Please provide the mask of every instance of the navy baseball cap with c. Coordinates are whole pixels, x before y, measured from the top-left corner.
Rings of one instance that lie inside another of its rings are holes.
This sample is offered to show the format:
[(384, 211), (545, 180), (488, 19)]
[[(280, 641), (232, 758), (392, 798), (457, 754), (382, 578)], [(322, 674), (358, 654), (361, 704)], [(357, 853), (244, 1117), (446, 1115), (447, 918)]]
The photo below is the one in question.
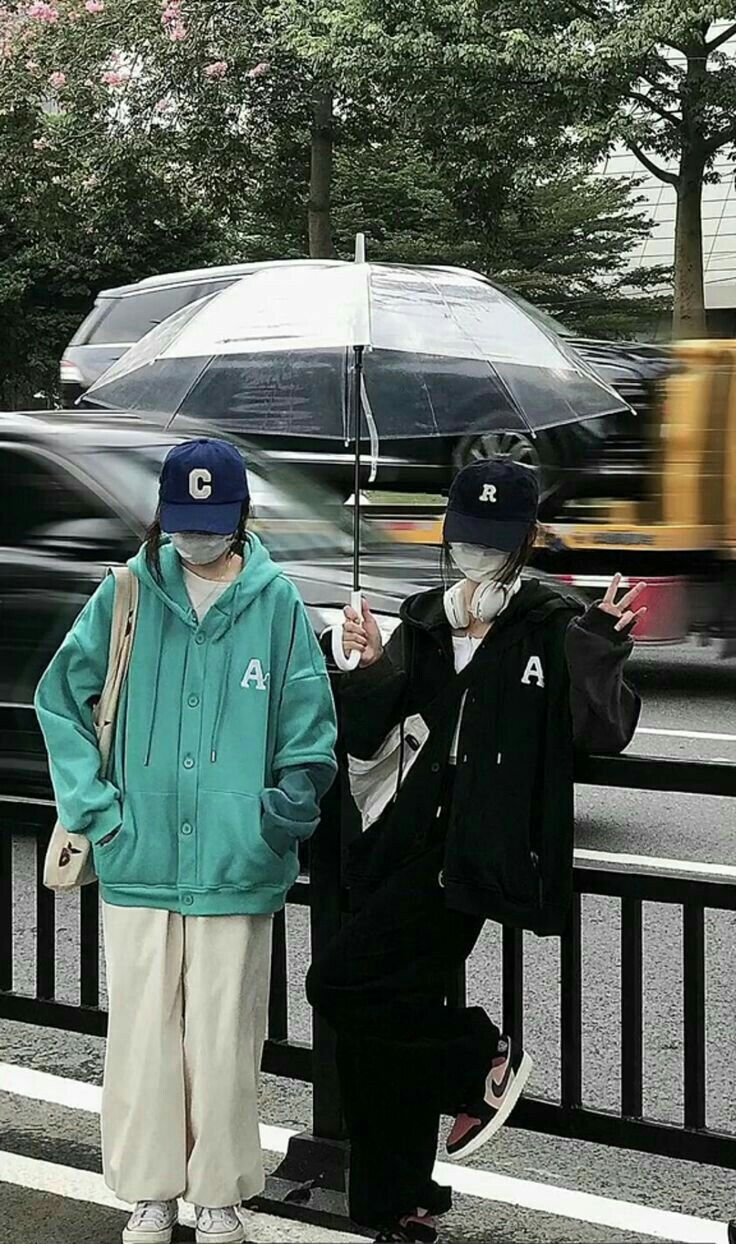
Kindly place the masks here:
[(227, 535), (237, 531), (243, 504), (249, 496), (245, 463), (238, 449), (230, 443), (217, 439), (203, 438), (176, 445), (168, 454), (164, 462), (159, 483), (160, 521), (162, 530), (167, 533), (194, 532)]
[(462, 469), (455, 478), (450, 490), (444, 524), (444, 537), (447, 542), (473, 544), (504, 552), (513, 552), (521, 546), (537, 518), (539, 495), (537, 479), (533, 470), (507, 458), (496, 458), (476, 462)]

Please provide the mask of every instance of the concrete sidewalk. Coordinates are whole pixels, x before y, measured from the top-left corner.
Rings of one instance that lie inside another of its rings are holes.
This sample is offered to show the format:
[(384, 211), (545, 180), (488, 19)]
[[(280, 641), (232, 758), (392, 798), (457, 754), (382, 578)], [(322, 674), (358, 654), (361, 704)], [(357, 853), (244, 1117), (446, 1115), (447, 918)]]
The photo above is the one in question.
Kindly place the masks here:
[[(128, 1213), (114, 1208), (27, 1189), (0, 1182), (0, 1244), (119, 1244)], [(249, 1244), (349, 1244), (361, 1238), (347, 1233), (339, 1233), (289, 1220), (248, 1212), (243, 1215)], [(174, 1232), (175, 1244), (194, 1241), (194, 1232), (191, 1226), (183, 1225)]]
[[(438, 1163), (437, 1178), (455, 1189), (455, 1207), (442, 1224), (443, 1241), (453, 1244), (642, 1244), (656, 1239), (696, 1244), (727, 1244), (726, 1218), (731, 1216), (734, 1199), (733, 1172), (506, 1129), (497, 1141), (466, 1164)], [(117, 1244), (130, 1209), (117, 1202), (102, 1180), (99, 1129), (100, 1084), (64, 1077), (25, 1065), (0, 1063), (0, 1244), (76, 1243)], [(267, 1171), (275, 1172), (292, 1138), (307, 1123), (309, 1099), (307, 1088), (264, 1077), (263, 1117), (279, 1121), (261, 1124)], [(338, 1223), (335, 1230), (248, 1210), (245, 1221), (250, 1244), (357, 1241), (363, 1239)], [(185, 1226), (177, 1239), (192, 1239)]]

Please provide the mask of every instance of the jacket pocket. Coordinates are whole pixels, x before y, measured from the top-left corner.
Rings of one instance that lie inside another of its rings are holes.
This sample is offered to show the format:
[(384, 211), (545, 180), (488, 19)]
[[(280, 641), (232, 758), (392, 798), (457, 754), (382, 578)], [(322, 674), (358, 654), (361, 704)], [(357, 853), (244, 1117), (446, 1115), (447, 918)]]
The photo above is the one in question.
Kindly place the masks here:
[(173, 793), (127, 791), (124, 799), (122, 823), (118, 832), (111, 841), (94, 847), (95, 870), (101, 882), (107, 885), (171, 885), (176, 883), (177, 870), (176, 823), (176, 797)]
[(291, 883), (298, 870), (295, 852), (289, 851), (283, 858), (270, 847), (261, 832), (261, 807), (259, 797), (232, 792), (201, 791), (200, 796), (200, 811), (198, 830), (198, 885), (206, 888), (229, 887), (248, 889), (266, 886), (279, 888)]
[(473, 816), (457, 817), (448, 836), (445, 869), (446, 879), (470, 888), (500, 893), (511, 904), (537, 907), (540, 901), (539, 864), (531, 843), (531, 792), (523, 789), (511, 791), (500, 788), (493, 806), (485, 817), (480, 811)]

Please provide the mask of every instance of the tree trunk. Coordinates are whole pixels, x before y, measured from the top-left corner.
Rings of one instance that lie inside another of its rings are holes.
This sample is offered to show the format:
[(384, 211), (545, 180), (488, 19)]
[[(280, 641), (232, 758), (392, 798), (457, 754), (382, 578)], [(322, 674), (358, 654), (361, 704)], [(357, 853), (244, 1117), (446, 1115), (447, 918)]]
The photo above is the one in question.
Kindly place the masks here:
[(707, 159), (703, 129), (704, 95), (707, 79), (707, 55), (704, 29), (699, 38), (695, 37), (688, 47), (686, 76), (681, 91), (682, 120), (680, 165), (677, 186), (677, 203), (675, 233), (673, 330), (675, 339), (702, 337), (706, 335), (702, 230), (702, 198), (704, 171)]
[(308, 215), (309, 237), (309, 253), (311, 258), (332, 258), (335, 254), (332, 239), (330, 214), (333, 167), (334, 118), (334, 98), (331, 88), (319, 87), (315, 90), (312, 102), (311, 151), (310, 185)]
[(690, 159), (682, 163), (677, 193), (677, 205), (675, 235), (673, 331), (675, 339), (702, 337), (706, 335), (702, 225), (703, 163)]

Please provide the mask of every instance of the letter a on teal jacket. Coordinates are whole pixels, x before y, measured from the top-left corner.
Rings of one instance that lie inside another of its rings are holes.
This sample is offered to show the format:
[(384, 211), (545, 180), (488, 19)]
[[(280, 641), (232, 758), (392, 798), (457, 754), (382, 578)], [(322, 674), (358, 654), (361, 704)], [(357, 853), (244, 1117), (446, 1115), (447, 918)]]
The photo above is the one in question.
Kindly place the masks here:
[[(245, 568), (199, 623), (186, 592), (178, 556), (170, 543), (161, 546), (161, 582), (151, 574), (142, 551), (129, 563), (140, 584), (138, 622), (127, 684), (120, 705), (109, 781), (102, 777), (91, 712), (105, 679), (114, 597), (114, 579), (108, 576), (90, 600), (41, 679), (35, 706), (46, 741), (60, 821), (66, 829), (89, 836), (104, 899), (111, 904), (169, 909), (191, 915), (266, 914), (279, 910), (298, 873), (297, 844), (316, 830), (320, 801), (336, 772), (334, 707), (324, 661), (300, 596), (254, 534), (249, 534)], [(118, 829), (110, 842), (99, 842)]]

